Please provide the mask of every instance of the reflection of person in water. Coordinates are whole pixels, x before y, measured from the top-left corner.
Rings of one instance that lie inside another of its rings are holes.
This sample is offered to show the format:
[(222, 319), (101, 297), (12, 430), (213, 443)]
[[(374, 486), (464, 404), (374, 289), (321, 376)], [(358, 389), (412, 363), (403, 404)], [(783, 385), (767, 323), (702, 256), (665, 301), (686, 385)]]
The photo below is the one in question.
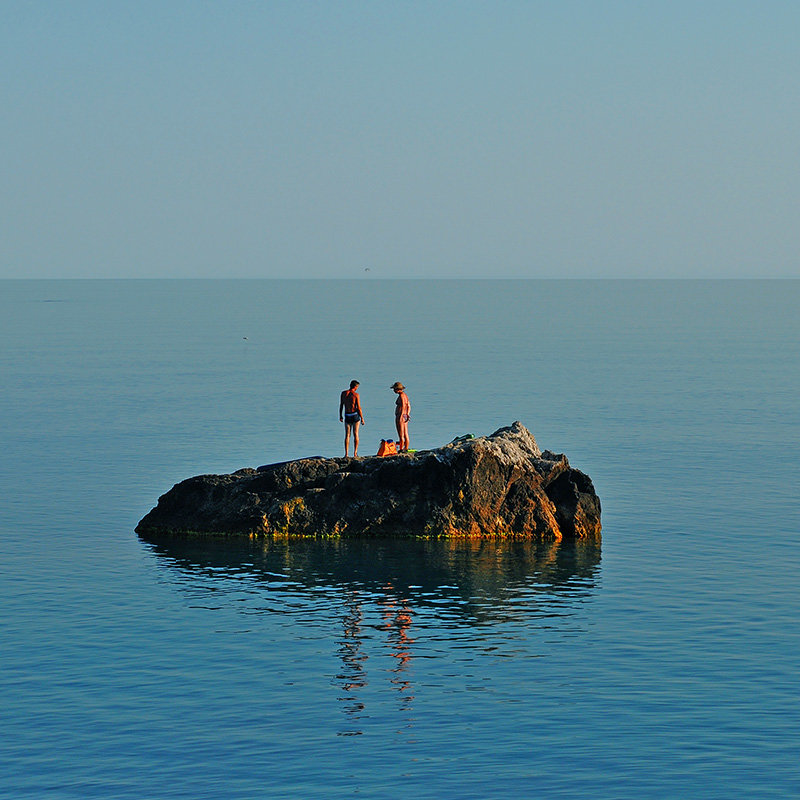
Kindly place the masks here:
[[(364, 650), (362, 627), (364, 614), (357, 591), (350, 591), (347, 595), (342, 615), (343, 632), (338, 644), (338, 652), (342, 666), (336, 677), (336, 684), (343, 691), (337, 699), (344, 703), (343, 710), (352, 724), (358, 725), (366, 706), (359, 697), (359, 691), (368, 685), (367, 672), (363, 663), (369, 657)], [(386, 646), (391, 657), (396, 660), (396, 665), (390, 669), (392, 689), (401, 693), (401, 709), (409, 710), (414, 697), (412, 684), (406, 674), (413, 657), (411, 646), (415, 640), (410, 635), (412, 621), (412, 610), (407, 600), (398, 598), (392, 585), (386, 585), (383, 590), (387, 593), (376, 601), (382, 609), (383, 624), (379, 628), (387, 633)], [(340, 731), (338, 735), (347, 736), (362, 734), (361, 729)], [(405, 719), (410, 728), (413, 720)]]
[[(342, 670), (336, 677), (338, 681), (342, 681), (341, 686), (345, 694), (338, 699), (346, 703), (344, 710), (346, 714), (356, 719), (360, 719), (360, 714), (364, 709), (364, 704), (358, 699), (357, 690), (367, 685), (366, 672), (362, 663), (367, 657), (362, 648), (361, 626), (363, 615), (356, 593), (352, 592), (348, 594), (346, 611), (343, 617), (343, 637), (339, 643), (339, 654), (342, 661)], [(362, 731), (346, 731), (340, 735), (357, 735)]]
[[(408, 692), (403, 698), (404, 702), (410, 705), (414, 698), (412, 684), (410, 680), (403, 675), (408, 670), (413, 657), (411, 646), (415, 640), (409, 634), (412, 622), (412, 610), (407, 600), (398, 600), (399, 608), (395, 605), (389, 593), (386, 598), (379, 601), (384, 607), (383, 617), (385, 630), (389, 632), (388, 648), (390, 648), (392, 657), (398, 661), (397, 665), (392, 671), (396, 675), (390, 680), (399, 692)], [(388, 592), (392, 592), (393, 588), (390, 584), (383, 588)]]

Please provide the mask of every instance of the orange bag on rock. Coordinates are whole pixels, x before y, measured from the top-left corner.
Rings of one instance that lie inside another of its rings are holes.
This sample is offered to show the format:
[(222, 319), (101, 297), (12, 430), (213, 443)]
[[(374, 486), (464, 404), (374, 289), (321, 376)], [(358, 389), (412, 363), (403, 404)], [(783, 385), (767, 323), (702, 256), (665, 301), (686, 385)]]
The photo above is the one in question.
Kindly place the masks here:
[(393, 440), (389, 439), (390, 440), (382, 440), (378, 451), (376, 455), (382, 457), (397, 454), (397, 448), (396, 444)]

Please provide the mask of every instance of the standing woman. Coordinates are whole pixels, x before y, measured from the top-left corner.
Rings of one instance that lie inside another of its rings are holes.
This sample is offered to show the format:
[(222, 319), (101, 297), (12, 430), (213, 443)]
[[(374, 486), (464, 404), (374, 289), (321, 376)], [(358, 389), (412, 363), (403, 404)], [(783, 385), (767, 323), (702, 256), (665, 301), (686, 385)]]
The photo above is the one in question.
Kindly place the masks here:
[(393, 384), (391, 388), (398, 395), (396, 403), (395, 419), (398, 438), (398, 444), (399, 452), (408, 452), (410, 444), (408, 430), (408, 424), (410, 417), (410, 401), (404, 390), (404, 385), (398, 381)]

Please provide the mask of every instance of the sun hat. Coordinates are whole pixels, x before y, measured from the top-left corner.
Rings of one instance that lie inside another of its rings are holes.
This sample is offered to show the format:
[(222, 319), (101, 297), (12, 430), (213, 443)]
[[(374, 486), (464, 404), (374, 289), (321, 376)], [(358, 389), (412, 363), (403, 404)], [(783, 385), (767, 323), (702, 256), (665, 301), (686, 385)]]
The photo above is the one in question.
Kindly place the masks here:
[(390, 387), (394, 390), (398, 389), (402, 390), (406, 388), (404, 386), (401, 382), (397, 381)]

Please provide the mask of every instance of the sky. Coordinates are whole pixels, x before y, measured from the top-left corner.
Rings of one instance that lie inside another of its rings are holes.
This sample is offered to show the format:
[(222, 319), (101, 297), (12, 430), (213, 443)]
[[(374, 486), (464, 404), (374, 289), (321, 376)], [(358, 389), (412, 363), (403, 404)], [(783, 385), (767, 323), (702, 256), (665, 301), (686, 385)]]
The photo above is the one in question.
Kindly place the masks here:
[(795, 0), (630, 0), (493, 2), (206, 1), (57, 2), (10, 0), (0, 5), (0, 278), (185, 278), (571, 278), (800, 277), (800, 4)]

